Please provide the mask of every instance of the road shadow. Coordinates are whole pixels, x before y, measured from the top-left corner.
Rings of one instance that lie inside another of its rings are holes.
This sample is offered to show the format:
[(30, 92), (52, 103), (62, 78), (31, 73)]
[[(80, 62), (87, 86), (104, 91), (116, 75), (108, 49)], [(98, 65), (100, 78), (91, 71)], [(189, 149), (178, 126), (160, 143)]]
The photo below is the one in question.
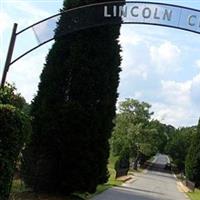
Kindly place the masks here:
[(151, 175), (157, 177), (164, 177), (170, 179), (174, 179), (174, 176), (172, 176), (172, 170), (168, 168), (167, 170), (166, 165), (167, 164), (155, 163), (147, 162), (145, 165), (144, 169), (148, 169), (148, 172), (147, 176), (145, 176), (142, 174), (137, 174), (138, 177), (142, 176), (143, 178), (148, 179), (154, 179), (151, 176)]
[[(91, 200), (162, 200), (159, 198), (163, 195), (161, 194), (156, 194), (160, 197), (155, 197), (156, 193), (152, 192), (153, 191), (148, 191), (142, 190), (140, 191), (133, 188), (125, 187), (117, 187), (110, 189), (99, 195), (98, 195)], [(143, 193), (145, 192), (146, 194)], [(169, 200), (171, 200), (170, 198)]]
[(163, 195), (163, 193), (153, 191), (142, 189), (135, 188), (126, 186), (118, 186), (114, 188), (124, 189), (122, 190), (136, 191), (145, 193), (149, 193), (154, 194)]
[(154, 171), (164, 173), (169, 174), (173, 173), (170, 171), (172, 170), (168, 168), (167, 170), (166, 165), (167, 164), (154, 163), (152, 164), (151, 164), (148, 170), (150, 171)]

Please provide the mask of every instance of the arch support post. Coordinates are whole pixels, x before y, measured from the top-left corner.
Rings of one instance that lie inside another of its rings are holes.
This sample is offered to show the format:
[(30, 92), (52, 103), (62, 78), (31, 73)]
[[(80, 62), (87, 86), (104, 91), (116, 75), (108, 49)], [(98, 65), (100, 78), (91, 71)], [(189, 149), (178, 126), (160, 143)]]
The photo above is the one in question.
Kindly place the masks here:
[(16, 30), (17, 32), (17, 28), (18, 24), (16, 23), (14, 23), (11, 37), (9, 46), (6, 59), (4, 68), (1, 82), (1, 87), (3, 88), (5, 84), (7, 73), (9, 69), (12, 57), (15, 44), (17, 34)]

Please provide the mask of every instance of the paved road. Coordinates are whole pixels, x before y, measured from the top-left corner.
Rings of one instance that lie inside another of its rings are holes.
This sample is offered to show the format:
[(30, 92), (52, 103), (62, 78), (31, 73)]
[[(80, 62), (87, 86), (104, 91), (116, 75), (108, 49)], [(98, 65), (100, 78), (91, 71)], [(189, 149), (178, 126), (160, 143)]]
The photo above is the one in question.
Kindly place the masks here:
[(187, 200), (185, 194), (178, 189), (176, 180), (174, 176), (169, 172), (163, 169), (165, 165), (168, 161), (168, 157), (165, 155), (160, 155), (160, 154), (156, 156), (153, 164), (152, 167), (143, 174), (137, 174), (134, 181), (125, 184), (121, 187), (116, 187), (108, 190), (92, 199), (93, 200)]

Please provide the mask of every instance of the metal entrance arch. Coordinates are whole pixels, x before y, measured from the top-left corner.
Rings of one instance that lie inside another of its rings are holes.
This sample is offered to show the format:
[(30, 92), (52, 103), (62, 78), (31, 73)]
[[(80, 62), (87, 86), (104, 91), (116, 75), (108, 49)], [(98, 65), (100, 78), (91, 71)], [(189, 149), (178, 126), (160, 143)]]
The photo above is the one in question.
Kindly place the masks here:
[[(185, 7), (176, 5), (161, 3), (138, 1), (111, 1), (113, 2), (100, 3), (87, 5), (63, 11), (57, 14), (40, 21), (18, 32), (17, 31), (17, 23), (14, 24), (11, 39), (5, 64), (1, 83), (1, 87), (3, 87), (5, 83), (7, 74), (10, 66), (20, 59), (34, 50), (47, 43), (53, 40), (71, 33), (85, 29), (99, 26), (117, 24), (140, 24), (161, 26), (179, 29), (195, 33), (200, 34), (200, 10)], [(18, 57), (12, 60), (12, 56), (16, 39), (17, 39), (17, 36), (30, 29), (32, 29), (36, 38), (38, 45), (25, 52)], [(59, 30), (59, 35), (54, 32), (57, 23), (61, 15), (65, 15), (66, 22), (66, 26), (62, 26), (62, 30)]]

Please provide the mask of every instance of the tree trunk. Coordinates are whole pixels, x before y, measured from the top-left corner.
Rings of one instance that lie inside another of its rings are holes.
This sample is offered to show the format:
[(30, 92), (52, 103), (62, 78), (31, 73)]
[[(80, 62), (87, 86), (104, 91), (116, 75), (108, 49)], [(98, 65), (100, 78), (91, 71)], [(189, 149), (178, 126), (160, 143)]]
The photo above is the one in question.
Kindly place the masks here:
[(138, 168), (138, 162), (140, 158), (140, 152), (137, 152), (137, 154), (136, 158), (134, 162), (134, 167), (133, 165), (134, 170), (137, 170)]

